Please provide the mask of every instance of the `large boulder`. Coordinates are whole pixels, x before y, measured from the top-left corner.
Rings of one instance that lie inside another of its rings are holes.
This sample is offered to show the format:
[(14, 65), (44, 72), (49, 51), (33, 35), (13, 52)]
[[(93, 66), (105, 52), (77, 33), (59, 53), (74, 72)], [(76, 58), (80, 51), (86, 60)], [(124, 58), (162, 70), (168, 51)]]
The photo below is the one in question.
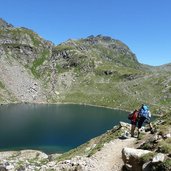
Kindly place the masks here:
[(124, 162), (125, 166), (128, 169), (126, 170), (135, 171), (142, 171), (142, 164), (140, 160), (141, 157), (146, 154), (151, 153), (151, 151), (138, 149), (129, 148), (125, 147), (124, 149), (123, 147), (122, 154), (122, 158)]
[(151, 171), (149, 170), (157, 171), (161, 171), (159, 170), (166, 171), (170, 171), (170, 169), (166, 167), (165, 166), (164, 162), (166, 158), (166, 155), (161, 153), (157, 153), (152, 159), (152, 160), (147, 162), (143, 164), (142, 169), (142, 171)]
[(34, 150), (24, 150), (20, 151), (20, 153), (18, 157), (19, 158), (26, 160), (35, 159), (39, 160), (48, 159), (48, 155), (40, 151)]

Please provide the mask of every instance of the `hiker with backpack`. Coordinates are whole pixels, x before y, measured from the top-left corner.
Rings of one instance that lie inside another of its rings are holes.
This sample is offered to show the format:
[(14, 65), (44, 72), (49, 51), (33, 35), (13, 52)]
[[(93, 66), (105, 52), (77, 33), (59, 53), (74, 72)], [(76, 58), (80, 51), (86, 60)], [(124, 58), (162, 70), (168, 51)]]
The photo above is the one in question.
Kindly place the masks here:
[(134, 112), (133, 112), (128, 115), (128, 119), (132, 120), (131, 121), (131, 137), (134, 137), (134, 133), (137, 123), (138, 119), (137, 121), (138, 117), (138, 110), (134, 110)]
[(150, 121), (151, 117), (151, 113), (148, 106), (144, 104), (143, 103), (140, 109), (139, 108), (138, 119), (138, 138), (140, 133), (140, 128), (142, 127), (143, 123), (147, 123), (149, 126), (151, 131), (151, 133), (153, 129)]

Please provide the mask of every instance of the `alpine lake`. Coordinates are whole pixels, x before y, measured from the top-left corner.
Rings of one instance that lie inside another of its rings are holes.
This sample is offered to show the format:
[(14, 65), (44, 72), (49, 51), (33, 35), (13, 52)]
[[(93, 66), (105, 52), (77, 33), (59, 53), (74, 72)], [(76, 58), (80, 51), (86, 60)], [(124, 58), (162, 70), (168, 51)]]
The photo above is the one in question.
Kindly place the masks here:
[(128, 112), (106, 108), (90, 106), (86, 105), (64, 104), (57, 105), (55, 104), (12, 104), (8, 105), (0, 105), (0, 151), (7, 151), (29, 149), (40, 150), (48, 154), (55, 153), (62, 153), (74, 148), (95, 137), (100, 135), (119, 123), (119, 121), (130, 122), (127, 118)]

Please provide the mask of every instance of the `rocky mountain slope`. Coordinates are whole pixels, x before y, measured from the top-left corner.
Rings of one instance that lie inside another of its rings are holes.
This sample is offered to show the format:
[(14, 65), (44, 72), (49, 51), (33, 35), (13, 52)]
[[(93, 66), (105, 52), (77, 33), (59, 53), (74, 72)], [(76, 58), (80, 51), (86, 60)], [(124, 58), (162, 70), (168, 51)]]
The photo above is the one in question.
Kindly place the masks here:
[(107, 36), (97, 35), (99, 36), (90, 36), (84, 39), (76, 40), (69, 40), (56, 46), (51, 42), (45, 40), (31, 30), (26, 28), (16, 28), (10, 24), (1, 19), (0, 22), (0, 103), (6, 103), (19, 102), (42, 103), (83, 103), (129, 110), (134, 108), (145, 102), (151, 105), (153, 109), (159, 112), (163, 110), (169, 110), (171, 98), (171, 74), (170, 65), (155, 67), (144, 65), (139, 63), (135, 55), (125, 44), (120, 41)]

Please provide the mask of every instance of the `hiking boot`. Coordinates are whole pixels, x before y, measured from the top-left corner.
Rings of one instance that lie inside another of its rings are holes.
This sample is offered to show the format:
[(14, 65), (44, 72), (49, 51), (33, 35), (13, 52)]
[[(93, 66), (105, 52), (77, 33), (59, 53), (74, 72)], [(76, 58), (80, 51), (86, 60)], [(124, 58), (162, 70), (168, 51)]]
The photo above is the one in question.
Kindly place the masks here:
[(151, 131), (151, 128), (147, 128), (146, 127), (145, 132), (147, 132)]

